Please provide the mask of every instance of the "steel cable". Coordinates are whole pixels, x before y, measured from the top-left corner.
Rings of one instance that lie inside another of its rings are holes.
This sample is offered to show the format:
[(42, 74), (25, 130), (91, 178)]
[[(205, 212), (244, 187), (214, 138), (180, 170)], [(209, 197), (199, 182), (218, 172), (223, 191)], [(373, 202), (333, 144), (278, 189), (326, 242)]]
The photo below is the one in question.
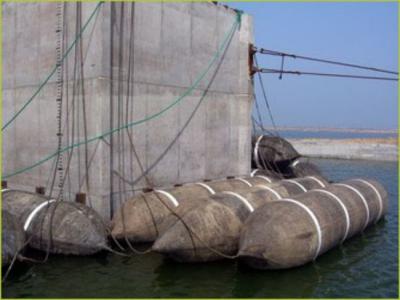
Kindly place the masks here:
[(284, 70), (273, 69), (265, 68), (257, 69), (258, 73), (276, 74), (279, 73), (295, 75), (308, 75), (315, 76), (334, 77), (345, 78), (360, 79), (377, 80), (398, 81), (398, 78), (388, 77), (370, 76), (366, 76), (350, 74), (325, 73), (311, 72), (300, 71)]
[[(196, 253), (196, 247), (193, 236), (205, 247), (210, 251), (222, 257), (229, 259), (233, 259), (237, 257), (237, 255), (229, 255), (225, 254), (214, 248), (210, 246), (199, 237), (197, 233), (192, 230), (183, 219), (180, 215), (179, 215), (165, 203), (158, 193), (154, 193), (156, 197), (166, 209), (182, 223), (188, 233), (192, 243), (194, 252)], [(142, 173), (142, 175), (133, 182), (131, 182), (121, 177), (119, 177), (128, 183), (133, 186), (142, 178), (144, 178), (149, 186), (150, 186), (153, 190), (155, 186), (148, 176), (149, 169), (145, 170), (141, 162), (134, 145), (132, 140), (130, 139), (131, 147), (134, 154), (139, 167)], [(207, 88), (198, 102), (196, 106), (188, 120), (183, 128), (180, 133), (186, 128), (186, 127), (197, 111), (204, 99), (206, 94), (216, 75), (223, 60), (221, 59), (217, 66), (212, 78), (208, 84)], [(227, 41), (229, 45), (234, 33), (234, 30), (232, 30)], [(143, 197), (151, 215), (152, 215), (152, 211), (148, 203), (144, 196)], [(156, 232), (158, 232), (157, 225), (153, 216), (152, 217), (152, 221), (155, 228)], [(179, 133), (178, 135), (173, 141), (167, 149), (168, 151), (173, 144), (180, 135)], [(143, 254), (149, 252), (151, 249), (147, 249)], [(223, 53), (225, 54), (228, 47), (227, 45)], [(124, 221), (124, 214), (122, 211), (122, 217)], [(130, 247), (133, 246), (129, 243)], [(125, 224), (123, 224), (123, 225), (125, 229)], [(132, 251), (134, 248), (132, 247)], [(164, 155), (160, 156), (163, 157)]]
[(396, 72), (379, 68), (372, 67), (353, 64), (336, 61), (317, 58), (292, 54), (287, 53), (278, 51), (261, 48), (256, 50), (258, 52), (262, 54), (272, 55), (275, 56), (290, 57), (296, 59), (301, 59), (305, 60), (318, 62), (342, 66), (347, 67), (362, 69), (372, 71), (398, 75), (398, 72)]

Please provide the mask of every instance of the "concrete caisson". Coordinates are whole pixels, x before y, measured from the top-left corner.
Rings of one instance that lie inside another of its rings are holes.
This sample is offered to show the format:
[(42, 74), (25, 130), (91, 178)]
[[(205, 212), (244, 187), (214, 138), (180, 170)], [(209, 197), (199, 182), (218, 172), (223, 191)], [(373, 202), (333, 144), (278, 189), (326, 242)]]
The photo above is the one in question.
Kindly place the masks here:
[[(84, 81), (73, 80), (74, 60), (80, 62), (73, 48), (64, 62), (64, 71), (69, 70), (68, 76), (64, 73), (63, 123), (64, 131), (62, 146), (85, 140), (82, 107), (83, 92), (79, 89), (72, 92), (78, 81), (84, 85), (86, 106), (87, 134), (90, 138), (127, 122), (141, 120), (162, 110), (187, 91), (206, 68), (232, 26), (237, 16), (233, 9), (210, 3), (147, 3), (105, 2), (82, 36)], [(250, 173), (252, 84), (249, 74), (249, 44), (253, 42), (252, 17), (243, 13), (240, 27), (235, 31), (231, 42), (212, 84), (207, 86), (216, 70), (215, 64), (195, 89), (181, 102), (162, 116), (132, 128), (130, 133), (140, 160), (154, 186), (163, 187), (178, 183), (193, 182), (206, 178), (215, 179)], [(56, 64), (57, 35), (55, 31), (58, 20), (58, 3), (8, 3), (2, 5), (3, 19), (3, 121), (8, 121), (34, 93)], [(96, 211), (108, 221), (123, 201), (132, 197), (136, 191), (149, 187), (135, 158), (128, 137), (128, 132), (124, 130), (88, 145), (88, 156), (92, 157), (89, 172), (89, 184), (86, 185), (85, 147), (75, 148), (71, 160), (70, 177), (66, 184), (66, 190), (86, 192)], [(3, 133), (3, 176), (31, 165), (57, 150), (57, 107), (56, 103), (57, 87), (56, 76), (53, 76), (28, 107)], [(98, 3), (67, 2), (63, 8), (65, 48), (72, 44), (76, 34), (77, 6), (81, 6), (83, 25)], [(53, 159), (31, 170), (7, 179), (11, 186), (24, 189), (45, 184), (52, 173)], [(205, 93), (205, 99), (193, 117), (187, 122), (200, 98)], [(72, 94), (75, 98), (75, 131), (72, 130)], [(128, 86), (129, 68), (131, 73)], [(68, 119), (65, 114), (71, 111)]]

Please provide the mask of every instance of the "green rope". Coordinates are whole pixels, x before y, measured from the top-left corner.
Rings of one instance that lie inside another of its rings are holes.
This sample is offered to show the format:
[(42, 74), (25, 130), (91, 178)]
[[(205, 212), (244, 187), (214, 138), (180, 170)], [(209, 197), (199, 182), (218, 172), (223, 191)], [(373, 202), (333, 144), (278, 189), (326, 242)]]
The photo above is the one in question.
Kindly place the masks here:
[(105, 137), (114, 133), (125, 129), (131, 127), (141, 124), (156, 118), (160, 116), (169, 110), (180, 102), (186, 97), (192, 93), (209, 71), (215, 62), (219, 57), (228, 41), (230, 36), (236, 29), (239, 24), (240, 19), (236, 18), (236, 19), (232, 27), (227, 33), (224, 38), (222, 43), (207, 67), (195, 81), (192, 86), (188, 88), (185, 92), (170, 104), (166, 107), (160, 111), (148, 117), (135, 121), (131, 122), (120, 127), (115, 128), (86, 140), (67, 146), (59, 151), (57, 151), (50, 155), (38, 161), (30, 166), (20, 169), (12, 173), (4, 175), (3, 178), (6, 179), (19, 174), (30, 170), (40, 165), (53, 158), (59, 154), (85, 144), (88, 144), (99, 139), (103, 139)]
[(48, 82), (53, 75), (54, 75), (57, 70), (58, 66), (59, 63), (61, 64), (71, 51), (77, 42), (81, 37), (88, 25), (91, 21), (95, 15), (96, 13), (104, 2), (102, 1), (100, 2), (99, 2), (87, 21), (73, 42), (64, 54), (60, 62), (56, 64), (53, 69), (45, 80), (43, 81), (35, 92), (14, 116), (8, 121), (6, 123), (2, 128), (2, 132), (3, 131), (21, 114), (40, 92)]

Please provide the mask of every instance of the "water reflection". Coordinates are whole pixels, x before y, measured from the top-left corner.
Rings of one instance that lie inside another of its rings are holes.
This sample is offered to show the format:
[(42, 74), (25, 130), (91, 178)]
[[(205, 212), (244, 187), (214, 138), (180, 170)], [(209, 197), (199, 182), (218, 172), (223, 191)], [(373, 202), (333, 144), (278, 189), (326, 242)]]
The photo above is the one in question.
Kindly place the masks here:
[(314, 262), (308, 265), (290, 270), (275, 270), (266, 272), (264, 271), (250, 269), (244, 266), (239, 266), (240, 272), (238, 272), (233, 292), (233, 297), (248, 298), (253, 298), (268, 297), (277, 298), (282, 297), (286, 298), (309, 297), (313, 294), (314, 290), (321, 278), (321, 272)]
[(192, 264), (177, 263), (165, 258), (162, 263), (155, 270), (157, 276), (153, 284), (155, 289), (159, 290), (162, 297), (232, 297), (232, 283), (237, 275), (236, 268), (236, 262), (230, 260), (226, 260), (213, 262)]

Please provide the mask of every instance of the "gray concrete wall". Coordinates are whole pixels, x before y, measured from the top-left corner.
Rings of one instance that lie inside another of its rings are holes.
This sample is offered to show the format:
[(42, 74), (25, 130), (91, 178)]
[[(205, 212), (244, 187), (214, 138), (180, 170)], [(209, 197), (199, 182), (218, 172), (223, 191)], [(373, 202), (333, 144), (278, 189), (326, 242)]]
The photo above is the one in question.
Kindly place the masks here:
[[(115, 3), (115, 25), (111, 25), (111, 3), (106, 3), (83, 35), (84, 78), (88, 134), (89, 138), (125, 123), (125, 119), (138, 120), (159, 111), (188, 89), (210, 61), (235, 19), (235, 11), (209, 3), (135, 3)], [(201, 105), (180, 136), (176, 138), (191, 114), (210, 80), (212, 75), (207, 75), (194, 92), (179, 104), (160, 117), (134, 127), (130, 131), (139, 157), (145, 169), (154, 166), (149, 173), (150, 179), (157, 187), (231, 175), (248, 174), (250, 166), (250, 118), (252, 85), (248, 73), (248, 45), (253, 42), (252, 18), (244, 14), (240, 30), (236, 31), (222, 63)], [(3, 124), (18, 110), (50, 72), (56, 61), (56, 3), (2, 4), (3, 14)], [(34, 101), (9, 128), (3, 132), (3, 175), (27, 166), (56, 150), (56, 77), (54, 76)], [(113, 135), (114, 174), (110, 180), (110, 138), (90, 144), (87, 149), (89, 157), (93, 156), (89, 174), (89, 191), (91, 203), (105, 218), (109, 214), (110, 190), (114, 190), (115, 205), (133, 194), (129, 191), (147, 186), (143, 178), (134, 187), (125, 182), (135, 180), (141, 173), (137, 161), (133, 158), (127, 132)], [(83, 140), (82, 93), (77, 92), (75, 98), (75, 132), (72, 138), (73, 72), (75, 59), (73, 50), (65, 62), (64, 77), (64, 120), (65, 126), (64, 145)], [(67, 198), (73, 197), (82, 181), (81, 191), (88, 192), (84, 179), (85, 175), (84, 146), (73, 151), (69, 179), (65, 189)], [(53, 159), (34, 169), (9, 179), (10, 186), (32, 187), (49, 184)], [(76, 3), (68, 3), (66, 11), (66, 44), (70, 44), (75, 36)], [(85, 2), (82, 6), (82, 23), (86, 21), (96, 4)], [(132, 58), (130, 94), (127, 98), (129, 54)], [(114, 124), (110, 123), (111, 102), (114, 110)], [(113, 53), (113, 82), (111, 78), (111, 53)], [(134, 47), (128, 47), (132, 31)], [(114, 92), (110, 103), (110, 90), (112, 82)], [(70, 111), (68, 123), (66, 119), (67, 104)], [(175, 139), (165, 156), (160, 157)], [(133, 6), (133, 24), (131, 29), (131, 10)], [(123, 175), (126, 181), (121, 180), (118, 174)], [(118, 104), (121, 108), (118, 121)], [(125, 10), (121, 16), (121, 4)], [(128, 111), (124, 108), (128, 100)], [(64, 162), (69, 157), (65, 153)]]

